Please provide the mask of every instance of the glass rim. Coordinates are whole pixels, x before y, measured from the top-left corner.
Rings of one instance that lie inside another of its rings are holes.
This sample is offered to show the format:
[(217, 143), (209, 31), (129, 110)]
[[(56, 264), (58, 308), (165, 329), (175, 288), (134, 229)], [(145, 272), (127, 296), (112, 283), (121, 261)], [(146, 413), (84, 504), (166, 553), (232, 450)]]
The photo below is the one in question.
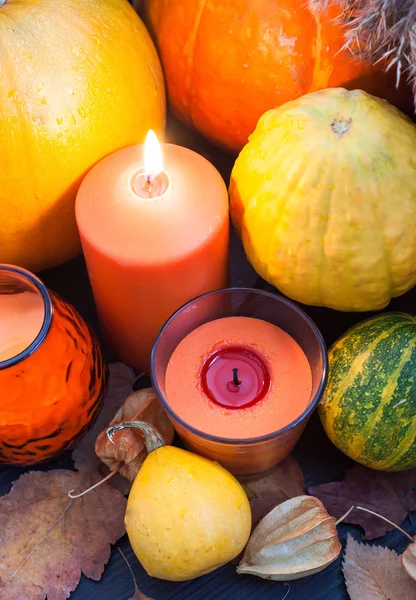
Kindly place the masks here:
[(17, 275), (29, 282), (38, 290), (42, 297), (44, 308), (44, 316), (42, 325), (38, 333), (32, 342), (20, 353), (6, 360), (0, 362), (0, 370), (11, 367), (21, 362), (33, 354), (41, 345), (45, 339), (49, 331), (52, 322), (53, 310), (53, 306), (50, 294), (44, 283), (35, 275), (26, 269), (14, 265), (4, 264), (0, 264), (0, 272), (5, 272)]
[[(292, 430), (312, 413), (321, 398), (327, 382), (328, 374), (328, 358), (326, 344), (320, 331), (314, 322), (305, 311), (300, 308), (292, 301), (278, 294), (254, 288), (235, 287), (233, 288), (225, 288), (205, 293), (187, 302), (172, 314), (159, 331), (152, 349), (150, 373), (152, 383), (157, 396), (166, 412), (183, 427), (192, 433), (209, 441), (234, 445), (252, 445), (270, 440)], [(226, 293), (232, 294), (236, 292), (265, 296), (284, 304), (298, 314), (309, 327), (317, 339), (322, 359), (322, 373), (318, 387), (305, 410), (293, 421), (279, 430), (260, 436), (249, 438), (227, 438), (203, 432), (189, 424), (176, 414), (168, 403), (154, 376), (155, 371), (154, 367), (159, 343), (165, 331), (174, 319), (184, 310), (197, 301), (213, 296)]]

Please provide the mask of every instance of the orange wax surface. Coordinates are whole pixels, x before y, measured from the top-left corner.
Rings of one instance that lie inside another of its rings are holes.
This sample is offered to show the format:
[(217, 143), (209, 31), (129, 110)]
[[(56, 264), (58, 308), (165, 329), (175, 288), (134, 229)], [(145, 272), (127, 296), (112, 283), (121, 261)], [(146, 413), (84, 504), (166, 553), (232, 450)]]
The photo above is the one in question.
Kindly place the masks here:
[(139, 370), (148, 371), (152, 346), (162, 325), (180, 306), (200, 294), (228, 286), (228, 251), (229, 229), (228, 197), (225, 183), (216, 169), (203, 157), (188, 149), (170, 144), (162, 144), (163, 172), (155, 180), (153, 191), (162, 195), (147, 198), (146, 189), (141, 196), (138, 177), (144, 168), (144, 145), (123, 149), (105, 158), (92, 169), (81, 185), (76, 202), (76, 217), (91, 283), (104, 335), (119, 359)]
[[(304, 411), (309, 404), (312, 388), (312, 376), (309, 363), (303, 351), (294, 339), (280, 328), (263, 320), (246, 317), (227, 317), (206, 323), (193, 331), (180, 343), (171, 356), (166, 373), (166, 397), (173, 411), (188, 424), (203, 432), (226, 438), (248, 438), (266, 435), (279, 430), (297, 419)], [(201, 385), (201, 369), (207, 358), (213, 353), (227, 346), (242, 346), (254, 351), (262, 357), (270, 370), (271, 385), (268, 392), (258, 403), (245, 408), (229, 409), (212, 402), (205, 394)]]
[(22, 352), (35, 340), (41, 329), (44, 319), (44, 304), (41, 294), (26, 291), (25, 292), (13, 294), (0, 294), (0, 362), (13, 358)]

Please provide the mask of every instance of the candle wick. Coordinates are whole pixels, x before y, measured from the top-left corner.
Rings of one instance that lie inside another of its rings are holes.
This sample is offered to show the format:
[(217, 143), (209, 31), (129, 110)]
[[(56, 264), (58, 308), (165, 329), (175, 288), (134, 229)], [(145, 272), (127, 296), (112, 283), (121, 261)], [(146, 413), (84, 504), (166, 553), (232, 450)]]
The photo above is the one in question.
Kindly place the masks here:
[(238, 368), (234, 368), (233, 371), (233, 382), (235, 386), (237, 386), (241, 385), (241, 381), (239, 381), (238, 374)]
[(150, 194), (152, 193), (153, 187), (153, 177), (149, 174), (145, 174), (145, 182), (143, 186), (143, 190), (144, 189)]

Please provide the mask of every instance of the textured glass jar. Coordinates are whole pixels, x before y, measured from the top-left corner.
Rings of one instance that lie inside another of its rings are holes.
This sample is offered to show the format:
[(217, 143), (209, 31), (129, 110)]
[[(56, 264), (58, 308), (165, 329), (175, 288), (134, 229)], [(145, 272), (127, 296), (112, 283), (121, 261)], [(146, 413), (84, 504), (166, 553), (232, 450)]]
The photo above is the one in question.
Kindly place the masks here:
[[(107, 380), (107, 370), (100, 347), (93, 333), (75, 309), (68, 303), (48, 290), (38, 278), (26, 270), (13, 266), (0, 264), (0, 462), (11, 464), (34, 464), (52, 457), (70, 446), (90, 428), (100, 410)], [(16, 355), (17, 341), (24, 345)], [(25, 343), (25, 335), (30, 336)]]
[[(325, 344), (319, 330), (308, 316), (292, 302), (281, 296), (258, 290), (241, 288), (234, 288), (212, 292), (201, 296), (188, 303), (176, 312), (163, 327), (154, 345), (152, 356), (152, 377), (155, 390), (175, 428), (188, 448), (197, 453), (217, 461), (234, 474), (245, 475), (261, 472), (270, 468), (288, 456), (295, 446), (323, 392), (327, 377), (327, 354)], [(292, 336), (302, 349), (308, 360), (312, 375), (312, 391), (308, 406), (296, 420), (278, 431), (256, 438), (239, 439), (223, 438), (197, 430), (174, 413), (166, 397), (165, 380), (167, 366), (174, 350), (183, 339), (192, 331), (207, 322), (228, 316), (241, 316), (258, 318), (276, 325)]]

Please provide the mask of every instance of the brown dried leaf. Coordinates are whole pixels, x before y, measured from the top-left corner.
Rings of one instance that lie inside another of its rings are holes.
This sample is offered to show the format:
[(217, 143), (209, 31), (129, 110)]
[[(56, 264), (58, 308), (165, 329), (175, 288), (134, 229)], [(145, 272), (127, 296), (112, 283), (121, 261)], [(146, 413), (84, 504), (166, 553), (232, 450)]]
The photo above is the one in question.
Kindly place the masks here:
[(408, 574), (412, 579), (416, 581), (416, 542), (412, 542), (408, 547), (402, 555), (401, 557), (403, 566)]
[(252, 574), (263, 578), (284, 581), (298, 579), (319, 572), (336, 560), (340, 553), (341, 547), (337, 533), (335, 519), (329, 516), (319, 499), (304, 495), (286, 501), (275, 508), (261, 521), (252, 534), (247, 545), (243, 558), (237, 569), (238, 574)]
[(133, 391), (133, 385), (136, 379), (134, 371), (129, 367), (122, 363), (114, 363), (109, 365), (109, 375), (107, 391), (104, 399), (102, 408), (92, 429), (85, 435), (81, 439), (76, 445), (72, 453), (75, 469), (84, 473), (95, 470), (99, 470), (102, 464), (95, 452), (95, 444), (97, 436), (107, 425), (114, 416), (125, 400)]
[(154, 600), (141, 592), (137, 586), (137, 584), (135, 584), (135, 591), (134, 595), (128, 600)]
[(305, 494), (303, 474), (296, 460), (291, 457), (289, 457), (265, 474), (261, 475), (239, 478), (245, 490), (250, 501), (253, 525), (254, 526), (271, 510), (279, 504), (288, 499)]
[[(406, 517), (409, 511), (416, 510), (416, 469), (393, 473), (377, 471), (358, 465), (347, 471), (342, 482), (336, 482), (324, 484), (309, 488), (308, 492), (321, 499), (329, 513), (338, 518), (345, 514), (352, 505), (359, 505), (381, 514), (395, 523), (400, 524)], [(345, 520), (345, 522), (362, 526), (365, 531), (365, 539), (371, 539), (384, 536), (388, 532), (395, 528), (375, 516), (361, 511), (353, 511)]]
[(121, 463), (120, 473), (130, 481), (134, 481), (139, 469), (147, 455), (143, 434), (137, 429), (126, 429), (115, 434), (113, 444), (108, 438), (106, 431), (108, 427), (124, 421), (143, 420), (155, 426), (164, 438), (167, 444), (171, 444), (174, 436), (174, 430), (162, 406), (159, 401), (153, 388), (147, 388), (134, 393), (129, 396), (106, 428), (97, 437), (95, 448), (97, 454), (112, 472)]
[(394, 551), (384, 547), (357, 543), (352, 536), (348, 535), (342, 567), (347, 589), (351, 600), (416, 600), (416, 584), (408, 575), (402, 567), (400, 556)]
[(120, 492), (106, 484), (79, 499), (68, 498), (68, 491), (87, 487), (96, 481), (93, 477), (67, 470), (54, 470), (47, 472), (30, 472), (21, 476), (14, 484), (10, 493), (0, 499), (0, 598), (42, 600), (47, 596), (49, 600), (66, 600), (78, 584), (81, 574), (98, 581), (110, 556), (110, 544), (114, 544), (125, 532), (123, 520), (127, 501)]

